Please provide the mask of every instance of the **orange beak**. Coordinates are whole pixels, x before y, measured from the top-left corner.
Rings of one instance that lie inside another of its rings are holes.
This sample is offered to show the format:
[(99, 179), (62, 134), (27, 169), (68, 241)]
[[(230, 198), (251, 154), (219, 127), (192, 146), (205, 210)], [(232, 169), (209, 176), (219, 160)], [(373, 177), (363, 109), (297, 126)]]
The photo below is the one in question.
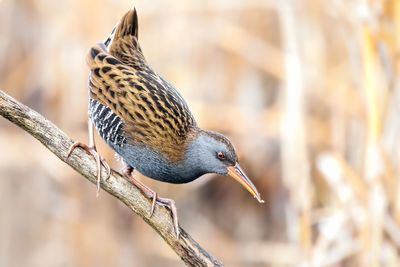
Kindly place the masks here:
[(228, 173), (228, 175), (235, 179), (237, 181), (253, 195), (253, 197), (257, 199), (259, 203), (264, 203), (264, 200), (262, 200), (260, 194), (254, 185), (251, 181), (243, 171), (238, 163), (236, 163), (235, 166), (231, 166), (227, 167)]

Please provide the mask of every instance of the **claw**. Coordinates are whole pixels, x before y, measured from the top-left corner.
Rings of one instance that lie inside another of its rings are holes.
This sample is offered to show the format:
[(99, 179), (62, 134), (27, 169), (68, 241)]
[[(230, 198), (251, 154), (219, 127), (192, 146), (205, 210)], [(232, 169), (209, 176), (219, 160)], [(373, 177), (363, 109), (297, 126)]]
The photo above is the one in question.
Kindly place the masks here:
[(173, 221), (174, 229), (177, 239), (179, 239), (180, 235), (180, 231), (178, 221), (177, 209), (175, 203), (175, 201), (171, 199), (157, 197), (157, 203), (166, 207), (169, 209), (170, 209)]
[(95, 158), (97, 166), (97, 186), (96, 197), (98, 197), (100, 190), (101, 170), (101, 165), (102, 165), (106, 168), (107, 172), (106, 180), (110, 177), (111, 173), (111, 169), (103, 157), (101, 157), (99, 153), (97, 151), (95, 146), (89, 146), (81, 142), (78, 141), (73, 143), (69, 149), (67, 156), (68, 160), (71, 154), (72, 154), (73, 150), (79, 147), (86, 151), (86, 152), (90, 154)]
[(154, 193), (152, 197), (152, 204), (150, 212), (150, 216), (151, 218), (154, 212), (157, 200), (157, 193), (154, 191), (153, 190)]
[(138, 180), (136, 179), (132, 176), (133, 168), (130, 166), (126, 164), (125, 169), (124, 167), (123, 173), (131, 183), (140, 189), (148, 198), (152, 199), (152, 205), (150, 210), (149, 217), (152, 217), (153, 214), (155, 209), (156, 204), (158, 204), (167, 207), (171, 212), (171, 214), (173, 222), (174, 230), (176, 234), (177, 239), (179, 239), (180, 233), (178, 221), (177, 209), (175, 205), (175, 202), (171, 199), (164, 198), (158, 197), (157, 193)]

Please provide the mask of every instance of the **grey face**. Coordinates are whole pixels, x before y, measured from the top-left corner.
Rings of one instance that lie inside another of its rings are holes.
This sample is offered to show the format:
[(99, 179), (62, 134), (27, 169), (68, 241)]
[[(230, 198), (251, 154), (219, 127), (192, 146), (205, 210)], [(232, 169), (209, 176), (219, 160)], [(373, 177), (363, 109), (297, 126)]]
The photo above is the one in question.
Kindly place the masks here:
[(220, 134), (208, 131), (200, 130), (200, 132), (187, 149), (185, 161), (183, 169), (194, 173), (198, 176), (207, 173), (216, 173), (222, 175), (229, 175), (249, 191), (259, 202), (263, 202), (259, 193), (254, 185), (243, 171), (238, 163), (236, 153), (232, 144), (227, 138)]
[(189, 145), (188, 150), (186, 156), (186, 163), (192, 168), (200, 170), (204, 173), (216, 173), (222, 175), (227, 175), (228, 173), (227, 167), (236, 165), (237, 159), (236, 153), (233, 146), (229, 140), (221, 134), (213, 132), (207, 131), (202, 131), (193, 142)]

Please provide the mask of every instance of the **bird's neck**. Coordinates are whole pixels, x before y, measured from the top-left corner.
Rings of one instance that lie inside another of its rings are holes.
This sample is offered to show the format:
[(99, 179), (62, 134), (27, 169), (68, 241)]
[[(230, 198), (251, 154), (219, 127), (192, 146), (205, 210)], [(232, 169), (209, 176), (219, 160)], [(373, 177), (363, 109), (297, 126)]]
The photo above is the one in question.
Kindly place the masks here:
[(174, 162), (168, 160), (158, 153), (158, 157), (162, 157), (168, 163), (164, 164), (160, 164), (167, 168), (163, 171), (168, 175), (165, 175), (160, 179), (168, 182), (177, 183), (185, 183), (190, 182), (198, 178), (204, 174), (208, 173), (206, 166), (207, 166), (207, 161), (208, 155), (204, 152), (204, 148), (209, 140), (205, 131), (198, 128), (193, 128), (189, 135), (186, 137), (188, 138), (185, 143), (185, 147), (182, 160)]
[(200, 129), (196, 129), (196, 133), (190, 141), (188, 142), (186, 152), (184, 156), (184, 164), (186, 169), (191, 170), (197, 174), (202, 175), (208, 172), (204, 166), (207, 166), (207, 162), (210, 155), (207, 154), (207, 149), (203, 149), (210, 144), (210, 139), (208, 135), (207, 136), (207, 131)]

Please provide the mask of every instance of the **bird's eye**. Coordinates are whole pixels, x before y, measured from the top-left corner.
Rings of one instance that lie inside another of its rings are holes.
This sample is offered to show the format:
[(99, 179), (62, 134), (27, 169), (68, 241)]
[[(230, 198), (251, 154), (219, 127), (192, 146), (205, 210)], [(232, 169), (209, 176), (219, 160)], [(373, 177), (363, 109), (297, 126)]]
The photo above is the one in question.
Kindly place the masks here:
[(225, 154), (222, 152), (218, 152), (217, 155), (218, 159), (223, 160), (225, 159)]

